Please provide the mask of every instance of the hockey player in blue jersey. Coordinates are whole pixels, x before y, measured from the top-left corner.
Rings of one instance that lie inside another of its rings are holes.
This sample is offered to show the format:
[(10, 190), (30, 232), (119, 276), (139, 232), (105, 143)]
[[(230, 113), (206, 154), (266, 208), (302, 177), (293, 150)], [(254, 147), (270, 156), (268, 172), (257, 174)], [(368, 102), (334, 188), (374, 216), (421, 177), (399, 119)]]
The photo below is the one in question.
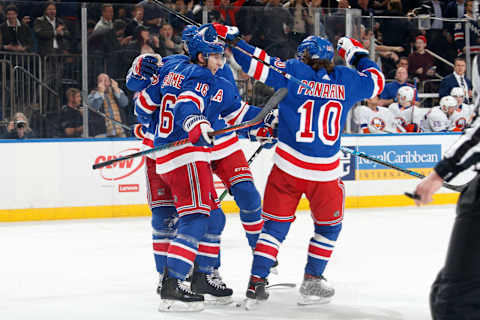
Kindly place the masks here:
[[(152, 213), (153, 243), (153, 249), (156, 268), (159, 274), (159, 284), (156, 291), (160, 294), (167, 261), (168, 248), (176, 232), (177, 213), (172, 195), (166, 181), (156, 172), (155, 163), (155, 154), (148, 154), (146, 160), (147, 198)], [(231, 302), (232, 289), (226, 287), (218, 273), (207, 273), (203, 270), (210, 272), (212, 268), (218, 268), (217, 263), (220, 247), (220, 236), (225, 224), (224, 212), (219, 208), (211, 210), (208, 222), (208, 231), (199, 242), (196, 260), (197, 269), (192, 276), (192, 288), (195, 292), (203, 295), (207, 302), (217, 304), (227, 304)], [(127, 76), (127, 88), (140, 91), (146, 83), (155, 86), (158, 82), (158, 73), (160, 69), (166, 72), (181, 63), (189, 62), (189, 57), (182, 55), (170, 56), (160, 61), (158, 56), (142, 55), (135, 59)], [(158, 126), (159, 121), (166, 122), (159, 119), (164, 111), (157, 106), (145, 102), (142, 93), (136, 93), (135, 112), (140, 123), (134, 130), (135, 135), (143, 141), (144, 149), (153, 147), (154, 134), (163, 128)]]
[[(180, 139), (187, 136), (193, 145), (187, 145), (160, 151), (157, 155), (157, 172), (167, 184), (176, 200), (175, 204), (179, 219), (177, 234), (168, 247), (167, 260), (168, 275), (164, 278), (161, 294), (164, 310), (169, 309), (179, 301), (188, 304), (190, 309), (199, 309), (194, 304), (202, 301), (202, 297), (184, 290), (178, 282), (184, 279), (195, 258), (199, 242), (207, 231), (208, 225), (206, 217), (216, 208), (212, 176), (208, 162), (209, 158), (211, 139), (207, 133), (213, 130), (209, 123), (221, 115), (231, 126), (249, 119), (258, 113), (258, 108), (242, 104), (233, 87), (228, 81), (213, 76), (223, 62), (223, 45), (208, 40), (215, 31), (211, 27), (191, 40), (190, 55), (195, 63), (181, 62), (171, 69), (159, 74), (159, 83), (148, 88), (140, 94), (138, 100), (147, 110), (159, 106), (161, 116), (155, 139), (157, 145)], [(192, 282), (192, 289), (195, 290), (195, 272)], [(206, 274), (211, 270), (199, 270)], [(202, 267), (200, 261), (195, 261)]]
[(353, 69), (342, 66), (334, 66), (332, 62), (334, 51), (332, 45), (327, 39), (311, 36), (302, 41), (297, 50), (298, 58), (285, 61), (271, 57), (263, 50), (251, 46), (238, 38), (238, 28), (215, 25), (218, 34), (235, 43), (241, 48), (300, 80), (312, 89), (306, 88), (286, 79), (282, 74), (274, 71), (234, 48), (232, 50), (236, 61), (249, 75), (277, 89), (287, 87), (289, 93), (279, 106), (278, 140), (274, 157), (274, 164), (266, 184), (263, 206), (263, 216), (265, 222), (255, 250), (250, 279), (246, 295), (248, 299), (265, 300), (269, 297), (265, 287), (269, 271), (275, 260), (280, 246), (287, 234), (291, 224), (295, 219), (295, 211), (301, 196), (305, 194), (310, 203), (311, 213), (314, 224), (314, 235), (310, 240), (303, 282), (300, 289), (301, 297), (298, 304), (324, 303), (333, 297), (335, 291), (326, 281), (323, 275), (341, 229), (345, 196), (343, 183), (340, 178), (340, 137), (346, 121), (348, 112), (357, 101), (376, 96), (382, 91), (384, 84), (384, 76), (373, 61), (368, 58), (368, 52), (356, 40), (344, 37), (338, 41), (338, 52)]
[[(264, 221), (260, 218), (261, 208), (261, 198), (253, 183), (249, 167), (235, 133), (227, 133), (215, 139), (215, 144), (211, 152), (211, 163), (213, 170), (230, 190), (240, 209), (240, 217), (246, 233), (249, 244), (253, 250)], [(157, 57), (149, 55), (141, 55), (135, 60), (127, 77), (127, 88), (134, 90), (140, 90), (150, 85), (149, 79), (156, 80), (158, 69), (157, 63), (160, 62)], [(158, 212), (165, 208), (164, 213), (169, 217), (172, 204), (164, 199), (155, 192), (158, 188), (156, 181), (160, 180), (150, 166), (151, 160), (147, 159), (147, 167), (148, 185), (152, 190), (148, 189), (149, 201), (153, 207), (153, 223), (160, 219), (156, 218), (162, 215)], [(161, 275), (165, 264), (165, 256), (168, 246), (168, 239), (155, 237), (159, 232), (154, 227), (154, 252), (157, 269)], [(250, 138), (266, 140), (270, 131), (261, 128), (249, 130), (248, 134)], [(216, 74), (235, 84), (232, 72), (228, 65), (224, 65)], [(140, 120), (141, 116), (149, 119), (151, 110), (145, 110), (141, 104), (136, 104), (136, 113)], [(192, 26), (187, 26), (181, 38), (186, 42), (192, 37), (196, 28)], [(220, 265), (220, 257), (214, 265), (213, 276), (217, 283), (223, 284), (218, 269)], [(168, 64), (173, 58), (178, 62), (189, 58), (182, 55), (168, 56), (163, 61)], [(222, 119), (216, 119), (213, 125), (214, 129), (218, 130), (227, 126)], [(155, 132), (155, 128), (148, 128), (144, 144), (151, 145), (150, 133)], [(212, 248), (200, 246), (199, 254), (212, 254)], [(225, 217), (218, 217), (219, 222), (224, 225)], [(216, 213), (223, 216), (223, 212), (219, 208)], [(208, 252), (202, 252), (202, 248), (208, 250)], [(172, 234), (171, 230), (167, 233)], [(259, 139), (256, 135), (260, 135)]]

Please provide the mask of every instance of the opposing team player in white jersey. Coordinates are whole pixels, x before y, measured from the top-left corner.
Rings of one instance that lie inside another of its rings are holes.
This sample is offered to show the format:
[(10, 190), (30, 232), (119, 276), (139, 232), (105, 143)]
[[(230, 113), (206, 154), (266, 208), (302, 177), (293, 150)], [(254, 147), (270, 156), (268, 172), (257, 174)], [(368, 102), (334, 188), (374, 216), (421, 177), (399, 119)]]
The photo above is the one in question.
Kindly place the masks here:
[(462, 132), (471, 122), (475, 115), (474, 109), (474, 105), (466, 104), (464, 102), (465, 90), (460, 87), (455, 87), (451, 89), (450, 95), (456, 99), (457, 103), (455, 112), (449, 118), (451, 123), (449, 130), (458, 132)]
[(429, 110), (421, 108), (416, 107), (414, 101), (415, 93), (415, 89), (410, 86), (403, 86), (398, 89), (397, 96), (397, 101), (389, 105), (389, 110), (393, 113), (397, 128), (399, 128), (401, 132), (420, 132), (425, 113)]
[(445, 96), (441, 98), (438, 106), (431, 108), (425, 115), (425, 119), (422, 125), (422, 131), (427, 132), (444, 132), (450, 130), (451, 124), (450, 118), (455, 111), (457, 104), (456, 99), (451, 96)]
[(368, 51), (364, 49), (358, 41), (345, 37), (339, 40), (338, 47), (340, 54), (348, 64), (355, 66), (356, 70), (341, 66), (334, 66), (332, 62), (334, 51), (331, 43), (326, 39), (315, 36), (307, 37), (298, 47), (298, 58), (285, 61), (269, 56), (264, 50), (251, 46), (238, 38), (238, 28), (216, 25), (217, 32), (222, 36), (234, 42), (239, 47), (295, 77), (311, 88), (306, 88), (286, 79), (283, 75), (268, 68), (236, 48), (232, 50), (236, 61), (249, 75), (277, 89), (287, 87), (289, 93), (279, 106), (278, 140), (274, 157), (274, 165), (270, 173), (266, 186), (262, 214), (265, 222), (255, 250), (250, 279), (246, 294), (248, 299), (267, 300), (266, 284), (270, 269), (275, 262), (278, 251), (287, 234), (291, 224), (295, 219), (295, 212), (301, 197), (305, 194), (310, 203), (314, 225), (314, 235), (310, 240), (304, 278), (300, 291), (302, 296), (300, 303), (307, 304), (328, 300), (334, 295), (334, 289), (328, 285), (323, 275), (341, 229), (345, 196), (343, 184), (340, 178), (340, 136), (345, 124), (348, 112), (358, 101), (378, 95), (384, 88), (384, 76), (373, 61), (368, 58)]
[(374, 97), (371, 99), (367, 99), (367, 106), (362, 105), (355, 108), (354, 111), (354, 120), (359, 126), (359, 133), (397, 133), (398, 131), (396, 127), (393, 115), (391, 111), (387, 108), (378, 105), (379, 100), (378, 97)]

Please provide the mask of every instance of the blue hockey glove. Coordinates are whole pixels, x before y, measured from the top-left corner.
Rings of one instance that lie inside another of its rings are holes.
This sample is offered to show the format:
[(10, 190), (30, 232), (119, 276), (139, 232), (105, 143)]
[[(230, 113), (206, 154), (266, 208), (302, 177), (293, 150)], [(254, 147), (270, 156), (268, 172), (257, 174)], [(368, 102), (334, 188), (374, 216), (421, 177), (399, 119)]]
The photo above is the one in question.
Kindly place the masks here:
[(161, 56), (157, 54), (144, 54), (137, 57), (133, 62), (132, 67), (134, 75), (143, 77), (148, 79), (157, 74), (158, 74), (158, 70), (159, 66), (158, 65), (161, 61)]
[(363, 46), (360, 42), (355, 39), (347, 37), (343, 37), (338, 40), (337, 46), (337, 50), (340, 56), (345, 60), (348, 65), (356, 66), (358, 62), (361, 58), (369, 55), (369, 53)]

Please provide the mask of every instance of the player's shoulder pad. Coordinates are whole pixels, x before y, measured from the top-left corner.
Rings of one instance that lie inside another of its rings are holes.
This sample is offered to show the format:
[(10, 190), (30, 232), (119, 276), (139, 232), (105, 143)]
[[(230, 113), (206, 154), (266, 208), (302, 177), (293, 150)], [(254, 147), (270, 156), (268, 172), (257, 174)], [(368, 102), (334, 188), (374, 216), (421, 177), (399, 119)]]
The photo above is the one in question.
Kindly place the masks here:
[(188, 56), (180, 54), (177, 54), (168, 56), (162, 58), (162, 61), (164, 64), (168, 62), (176, 62), (189, 61), (190, 59)]

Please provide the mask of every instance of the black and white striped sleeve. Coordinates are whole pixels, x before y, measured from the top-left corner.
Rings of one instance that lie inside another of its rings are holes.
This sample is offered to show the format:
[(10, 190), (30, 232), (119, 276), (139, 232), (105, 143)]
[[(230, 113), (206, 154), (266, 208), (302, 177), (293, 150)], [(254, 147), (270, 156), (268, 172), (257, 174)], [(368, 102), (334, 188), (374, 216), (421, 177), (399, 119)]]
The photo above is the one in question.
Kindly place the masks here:
[(459, 140), (453, 144), (450, 148), (444, 155), (443, 159), (435, 166), (435, 170), (445, 181), (449, 181), (455, 177), (459, 173), (480, 161), (480, 117), (477, 118), (470, 128), (466, 130)]

